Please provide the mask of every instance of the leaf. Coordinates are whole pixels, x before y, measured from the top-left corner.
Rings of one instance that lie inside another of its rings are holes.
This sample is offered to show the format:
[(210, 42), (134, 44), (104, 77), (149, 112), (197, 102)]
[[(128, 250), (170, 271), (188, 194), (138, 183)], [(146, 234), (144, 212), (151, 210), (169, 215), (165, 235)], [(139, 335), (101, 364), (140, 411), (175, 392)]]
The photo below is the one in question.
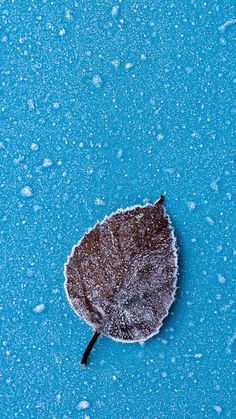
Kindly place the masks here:
[(162, 196), (156, 203), (143, 206), (137, 206), (118, 211), (105, 219), (88, 232), (73, 249), (71, 254), (65, 266), (65, 288), (68, 299), (72, 307), (77, 314), (96, 330), (84, 354), (81, 363), (85, 365), (90, 351), (98, 336), (103, 334), (121, 342), (137, 342), (144, 341), (158, 333), (173, 301), (176, 290), (177, 272), (177, 258), (176, 243), (170, 219), (163, 206), (164, 199)]

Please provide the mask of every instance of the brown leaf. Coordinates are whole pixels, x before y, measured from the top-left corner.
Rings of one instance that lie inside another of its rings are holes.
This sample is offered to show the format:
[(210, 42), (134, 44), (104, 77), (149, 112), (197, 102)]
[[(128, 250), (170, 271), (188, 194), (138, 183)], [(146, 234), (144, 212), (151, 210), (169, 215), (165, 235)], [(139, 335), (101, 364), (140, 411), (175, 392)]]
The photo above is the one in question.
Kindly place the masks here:
[(162, 196), (155, 204), (135, 207), (119, 210), (99, 223), (85, 235), (77, 245), (73, 247), (72, 253), (65, 266), (65, 288), (69, 302), (76, 313), (96, 330), (82, 360), (85, 365), (90, 350), (100, 333), (117, 340), (125, 342), (138, 342), (146, 340), (158, 333), (173, 301), (176, 289), (177, 273), (177, 254), (174, 234), (170, 220), (163, 206), (164, 199)]

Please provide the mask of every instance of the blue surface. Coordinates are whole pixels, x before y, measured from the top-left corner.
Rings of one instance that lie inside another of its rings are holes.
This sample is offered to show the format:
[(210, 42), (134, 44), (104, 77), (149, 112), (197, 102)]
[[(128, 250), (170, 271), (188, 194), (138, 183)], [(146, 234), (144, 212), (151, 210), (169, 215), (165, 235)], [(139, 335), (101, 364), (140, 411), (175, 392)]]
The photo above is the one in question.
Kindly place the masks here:
[[(234, 269), (235, 210), (234, 205), (234, 119), (235, 49), (236, 13), (233, 1), (189, 2), (126, 1), (114, 3), (109, 1), (2, 1), (1, 70), (1, 288), (1, 366), (0, 417), (53, 418), (144, 418), (235, 418), (234, 377)], [(104, 337), (97, 342), (86, 370), (80, 367), (81, 355), (92, 333), (91, 329), (74, 314), (67, 301), (63, 286), (63, 265), (73, 246), (94, 223), (119, 208), (156, 200), (162, 192), (166, 196), (166, 207), (174, 223), (180, 251), (180, 273), (177, 299), (159, 335), (143, 345), (118, 343)], [(34, 310), (41, 303), (46, 307), (41, 313)], [(82, 410), (84, 399), (90, 404)]]

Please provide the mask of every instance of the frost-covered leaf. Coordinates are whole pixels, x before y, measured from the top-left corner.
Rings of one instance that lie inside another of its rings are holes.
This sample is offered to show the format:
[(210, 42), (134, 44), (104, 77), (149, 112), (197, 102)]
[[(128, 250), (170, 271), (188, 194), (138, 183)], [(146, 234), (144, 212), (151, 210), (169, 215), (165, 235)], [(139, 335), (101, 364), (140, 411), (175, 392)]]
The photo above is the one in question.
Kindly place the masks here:
[(65, 288), (69, 302), (76, 313), (95, 329), (95, 333), (85, 353), (81, 363), (86, 364), (87, 356), (98, 336), (102, 334), (123, 342), (138, 342), (146, 340), (158, 333), (173, 301), (176, 289), (177, 271), (177, 254), (174, 235), (170, 220), (163, 206), (164, 199), (162, 196), (154, 205), (137, 206), (123, 210), (119, 210), (99, 223), (85, 235), (77, 245), (73, 247), (72, 253), (65, 266)]

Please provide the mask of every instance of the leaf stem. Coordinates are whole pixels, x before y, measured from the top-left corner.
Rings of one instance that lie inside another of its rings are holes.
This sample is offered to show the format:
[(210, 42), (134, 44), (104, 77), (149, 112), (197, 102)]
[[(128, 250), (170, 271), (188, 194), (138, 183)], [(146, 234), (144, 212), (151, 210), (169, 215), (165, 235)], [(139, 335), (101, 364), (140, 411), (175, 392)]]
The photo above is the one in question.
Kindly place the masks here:
[(161, 206), (164, 202), (164, 197), (165, 196), (161, 195), (158, 201), (158, 202)]
[(86, 366), (87, 360), (90, 353), (96, 341), (100, 335), (101, 333), (95, 330), (95, 331), (85, 350), (82, 358), (81, 363), (82, 365)]

